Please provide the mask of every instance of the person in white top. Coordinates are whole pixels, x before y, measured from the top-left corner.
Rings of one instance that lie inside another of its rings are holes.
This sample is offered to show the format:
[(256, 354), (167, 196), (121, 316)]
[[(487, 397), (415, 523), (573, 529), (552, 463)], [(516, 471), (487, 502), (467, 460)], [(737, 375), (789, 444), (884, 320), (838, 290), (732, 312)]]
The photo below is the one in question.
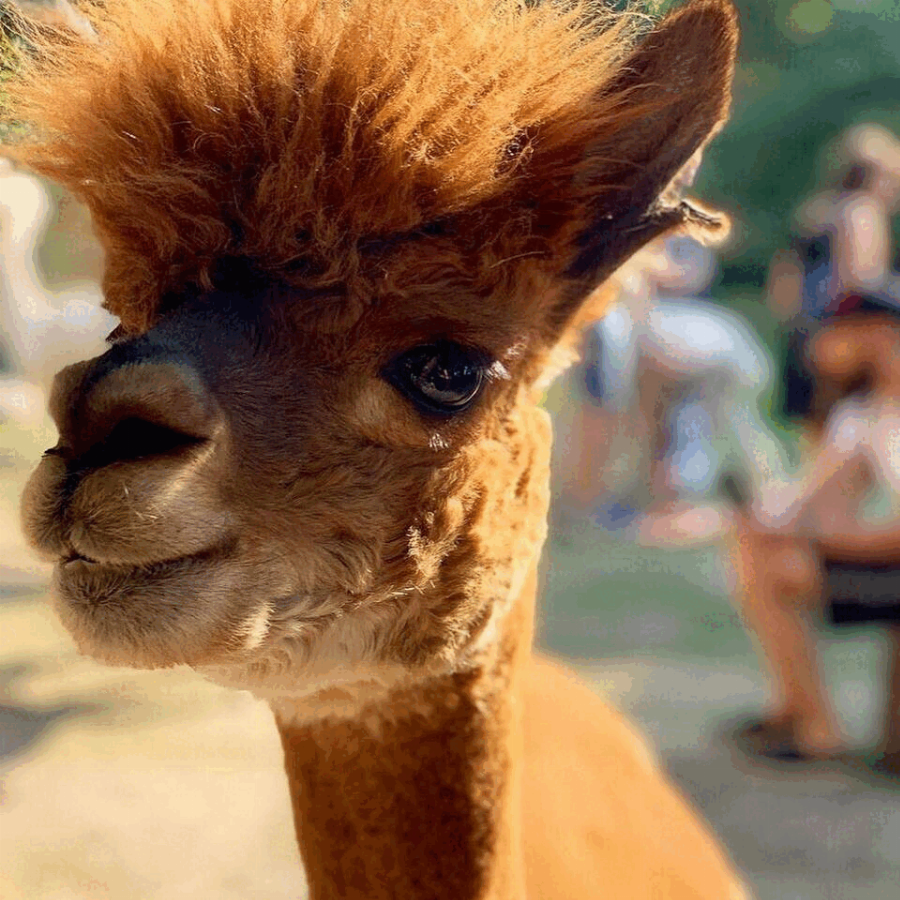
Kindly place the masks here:
[[(854, 295), (876, 295), (886, 290), (897, 277), (892, 271), (892, 249), (891, 217), (900, 209), (900, 140), (881, 126), (865, 124), (851, 129), (843, 135), (830, 155), (842, 164), (842, 175), (839, 187), (817, 193), (800, 206), (795, 215), (796, 226), (801, 234), (809, 237), (824, 236), (832, 246), (830, 267), (816, 288), (823, 313), (837, 312), (842, 301)], [(814, 316), (820, 310), (809, 309)]]
[(739, 316), (695, 295), (706, 289), (717, 269), (714, 252), (687, 237), (675, 235), (656, 243), (619, 276), (622, 292), (617, 302), (591, 332), (584, 373), (588, 397), (582, 418), (601, 423), (597, 428), (582, 427), (582, 463), (612, 455), (604, 480), (592, 486), (601, 501), (594, 516), (598, 523), (609, 528), (630, 524), (642, 512), (658, 515), (708, 502), (725, 473), (738, 473), (746, 491), (756, 493), (764, 482), (782, 470), (781, 448), (761, 416), (760, 397), (771, 387), (772, 371), (767, 352), (749, 325)]

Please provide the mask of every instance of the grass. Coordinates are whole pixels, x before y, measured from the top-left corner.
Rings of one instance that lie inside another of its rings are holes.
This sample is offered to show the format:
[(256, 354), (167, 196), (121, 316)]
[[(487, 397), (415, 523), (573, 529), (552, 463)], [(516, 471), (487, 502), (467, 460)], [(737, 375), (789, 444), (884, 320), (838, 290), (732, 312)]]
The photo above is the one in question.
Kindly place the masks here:
[(544, 561), (545, 574), (538, 630), (539, 643), (553, 652), (576, 658), (614, 658), (651, 656), (658, 659), (753, 662), (753, 648), (730, 602), (727, 560), (723, 546), (713, 545), (699, 548), (663, 550), (610, 540), (601, 530), (587, 526), (583, 532), (551, 541)]

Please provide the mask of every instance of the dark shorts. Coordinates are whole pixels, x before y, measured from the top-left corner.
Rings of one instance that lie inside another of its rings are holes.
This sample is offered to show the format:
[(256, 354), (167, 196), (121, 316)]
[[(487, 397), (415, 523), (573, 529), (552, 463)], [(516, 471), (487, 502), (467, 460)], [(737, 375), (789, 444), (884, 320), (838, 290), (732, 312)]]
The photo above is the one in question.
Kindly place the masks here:
[(815, 385), (814, 378), (806, 358), (805, 349), (809, 339), (808, 329), (797, 328), (789, 336), (782, 381), (782, 412), (785, 418), (792, 420), (801, 420), (809, 416), (812, 411)]

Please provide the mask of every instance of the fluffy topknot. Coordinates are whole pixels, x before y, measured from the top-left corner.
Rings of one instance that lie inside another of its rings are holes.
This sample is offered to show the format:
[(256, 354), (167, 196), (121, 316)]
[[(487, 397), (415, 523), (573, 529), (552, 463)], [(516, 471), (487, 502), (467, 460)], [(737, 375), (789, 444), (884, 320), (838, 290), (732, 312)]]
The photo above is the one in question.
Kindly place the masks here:
[(534, 4), (518, 0), (191, 0), (110, 0), (95, 11), (96, 40), (64, 41), (46, 51), (25, 71), (15, 91), (15, 113), (32, 127), (32, 137), (15, 151), (32, 169), (62, 184), (88, 204), (109, 257), (105, 285), (108, 307), (119, 316), (141, 310), (151, 319), (162, 295), (191, 283), (207, 284), (216, 259), (240, 255), (273, 272), (289, 272), (301, 262), (306, 277), (334, 278), (355, 261), (361, 245), (412, 232), (451, 215), (497, 201), (520, 174), (536, 143), (553, 150), (554, 177), (571, 176), (578, 137), (614, 120), (615, 97), (605, 108), (585, 102), (613, 78), (632, 47), (638, 17), (611, 14), (605, 6), (583, 0)]

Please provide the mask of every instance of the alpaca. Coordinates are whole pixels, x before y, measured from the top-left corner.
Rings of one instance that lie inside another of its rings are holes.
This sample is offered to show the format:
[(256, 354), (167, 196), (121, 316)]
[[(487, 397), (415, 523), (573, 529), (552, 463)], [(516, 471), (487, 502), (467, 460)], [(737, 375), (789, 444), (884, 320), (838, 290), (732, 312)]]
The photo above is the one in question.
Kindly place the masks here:
[(658, 23), (584, 0), (535, 4), (518, 0), (111, 0), (93, 7), (91, 40), (46, 36), (12, 88), (12, 110), (31, 135), (12, 151), (29, 168), (64, 185), (88, 205), (106, 254), (104, 302), (119, 321), (106, 354), (58, 373), (49, 405), (61, 436), (38, 466), (23, 495), (23, 525), (32, 544), (55, 561), (55, 608), (82, 651), (112, 664), (153, 667), (187, 664), (220, 682), (252, 691), (271, 705), (282, 740), (300, 848), (312, 898), (714, 898), (744, 898), (746, 891), (719, 846), (661, 774), (631, 726), (563, 668), (532, 655), (532, 618), (548, 500), (549, 421), (538, 402), (548, 382), (570, 361), (579, 323), (601, 311), (610, 291), (598, 289), (622, 262), (653, 237), (677, 227), (721, 231), (720, 219), (682, 197), (685, 175), (727, 114), (737, 31), (730, 0), (693, 0)]

